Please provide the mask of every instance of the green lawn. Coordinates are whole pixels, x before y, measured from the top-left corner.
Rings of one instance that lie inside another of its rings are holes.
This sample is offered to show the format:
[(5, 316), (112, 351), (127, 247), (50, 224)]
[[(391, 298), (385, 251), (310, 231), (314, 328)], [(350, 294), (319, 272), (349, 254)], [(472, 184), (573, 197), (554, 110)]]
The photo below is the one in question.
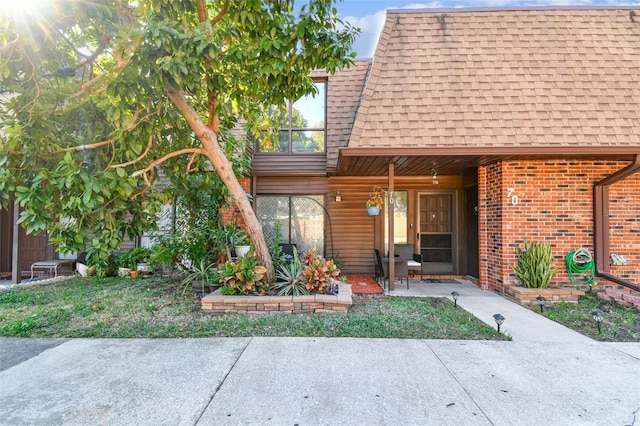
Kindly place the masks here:
[[(605, 301), (597, 297), (595, 292), (587, 292), (584, 296), (580, 297), (578, 303), (565, 302), (544, 308), (544, 315), (549, 318), (596, 340), (614, 342), (640, 342), (640, 314), (635, 307), (628, 307), (612, 302)], [(601, 324), (601, 332), (599, 332), (592, 315), (593, 311), (601, 311), (603, 315), (603, 320)], [(535, 308), (536, 312), (540, 312), (539, 308)]]
[(242, 336), (305, 336), (438, 339), (500, 340), (507, 338), (462, 309), (454, 307), (448, 299), (435, 298), (369, 297), (356, 297), (348, 313), (246, 315), (242, 314), (209, 314), (201, 311), (199, 298), (189, 288), (184, 292), (177, 281), (165, 278), (128, 278), (81, 278), (36, 286), (16, 288), (0, 293), (0, 335), (31, 337), (219, 337)]

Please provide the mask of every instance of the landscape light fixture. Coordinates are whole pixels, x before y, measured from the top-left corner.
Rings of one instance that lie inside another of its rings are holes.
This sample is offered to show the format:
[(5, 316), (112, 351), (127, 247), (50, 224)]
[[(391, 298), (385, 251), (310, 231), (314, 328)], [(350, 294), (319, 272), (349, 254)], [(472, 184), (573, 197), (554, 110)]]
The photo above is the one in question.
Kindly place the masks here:
[(538, 304), (540, 305), (540, 310), (542, 314), (544, 311), (544, 307), (546, 302), (546, 298), (542, 296), (538, 296), (536, 299)]
[(601, 333), (601, 324), (603, 320), (603, 313), (600, 311), (594, 311), (591, 313), (593, 318), (596, 323), (598, 331), (598, 333)]
[(341, 195), (339, 191), (338, 191), (335, 196), (335, 201), (337, 202), (341, 202)]
[(497, 330), (499, 334), (500, 332), (500, 327), (503, 323), (505, 319), (505, 317), (498, 313), (493, 315), (495, 321), (497, 325)]
[(459, 297), (459, 293), (455, 291), (450, 294), (452, 295), (454, 302), (454, 307), (457, 307), (457, 301)]

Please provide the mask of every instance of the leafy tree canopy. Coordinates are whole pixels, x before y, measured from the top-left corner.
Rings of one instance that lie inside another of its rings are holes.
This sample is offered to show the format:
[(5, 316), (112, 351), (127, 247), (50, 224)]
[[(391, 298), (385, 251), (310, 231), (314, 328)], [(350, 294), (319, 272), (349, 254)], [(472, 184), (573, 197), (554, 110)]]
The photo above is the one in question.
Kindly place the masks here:
[[(331, 0), (309, 0), (296, 10), (292, 0), (93, 0), (52, 0), (41, 4), (37, 11), (5, 10), (0, 18), (0, 125), (3, 130), (0, 152), (0, 206), (5, 207), (15, 199), (23, 207), (20, 221), (31, 233), (47, 230), (63, 250), (78, 250), (88, 243), (102, 256), (118, 247), (124, 235), (137, 235), (153, 226), (161, 204), (172, 200), (178, 191), (223, 187), (220, 198), (231, 197), (238, 206), (261, 261), (270, 268), (270, 260), (262, 231), (236, 177), (247, 171), (246, 141), (232, 132), (240, 117), (250, 133), (259, 134), (264, 109), (313, 93), (312, 69), (325, 69), (330, 73), (351, 63), (350, 47), (358, 31), (339, 19)], [(198, 189), (186, 180), (188, 172), (204, 172)], [(163, 174), (172, 185), (156, 185)]]

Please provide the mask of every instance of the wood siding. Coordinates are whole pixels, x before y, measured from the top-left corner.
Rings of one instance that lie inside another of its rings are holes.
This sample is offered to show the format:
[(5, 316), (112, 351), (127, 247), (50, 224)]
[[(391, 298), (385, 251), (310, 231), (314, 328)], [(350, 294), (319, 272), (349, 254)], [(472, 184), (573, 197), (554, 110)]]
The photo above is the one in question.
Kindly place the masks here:
[(252, 161), (252, 176), (326, 176), (327, 163), (325, 155), (319, 154), (304, 154), (288, 155), (266, 154), (254, 154)]
[(255, 191), (256, 195), (294, 195), (298, 194), (311, 195), (318, 195), (327, 193), (328, 189), (327, 179), (324, 177), (281, 177), (283, 176), (275, 177), (267, 176), (269, 177), (256, 177), (254, 181), (255, 183)]
[[(325, 221), (325, 247), (329, 248), (333, 238), (334, 253), (339, 253), (339, 259), (345, 261), (344, 273), (363, 273), (374, 274), (373, 248), (384, 249), (384, 213), (378, 216), (368, 216), (365, 208), (365, 204), (374, 186), (388, 187), (387, 177), (356, 177), (352, 176), (330, 177), (303, 177), (261, 176), (254, 178), (254, 192), (255, 196), (281, 194), (285, 195), (308, 194), (325, 194), (325, 207), (330, 219)], [(408, 212), (409, 224), (415, 224), (416, 205), (418, 192), (429, 191), (460, 190), (463, 183), (462, 176), (438, 176), (438, 185), (433, 185), (431, 176), (398, 176), (395, 180), (396, 191), (408, 190)], [(458, 231), (458, 253), (462, 254), (461, 245), (463, 238), (462, 214), (455, 214)], [(415, 243), (415, 229), (408, 230), (409, 243)], [(341, 202), (334, 201), (338, 190), (341, 196)], [(459, 210), (465, 204), (459, 201), (455, 204)], [(459, 271), (460, 254), (457, 259), (456, 269)]]

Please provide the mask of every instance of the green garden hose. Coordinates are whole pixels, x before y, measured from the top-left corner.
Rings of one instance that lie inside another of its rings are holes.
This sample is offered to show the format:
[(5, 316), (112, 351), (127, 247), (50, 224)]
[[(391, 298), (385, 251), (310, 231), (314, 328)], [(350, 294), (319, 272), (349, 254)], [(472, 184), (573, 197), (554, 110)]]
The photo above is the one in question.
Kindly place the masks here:
[[(565, 258), (569, 277), (573, 286), (577, 289), (577, 285), (590, 285), (594, 282), (595, 274), (595, 264), (591, 255), (586, 249), (582, 248), (575, 251), (572, 251), (567, 254)], [(577, 276), (581, 276), (583, 278), (578, 278)]]

